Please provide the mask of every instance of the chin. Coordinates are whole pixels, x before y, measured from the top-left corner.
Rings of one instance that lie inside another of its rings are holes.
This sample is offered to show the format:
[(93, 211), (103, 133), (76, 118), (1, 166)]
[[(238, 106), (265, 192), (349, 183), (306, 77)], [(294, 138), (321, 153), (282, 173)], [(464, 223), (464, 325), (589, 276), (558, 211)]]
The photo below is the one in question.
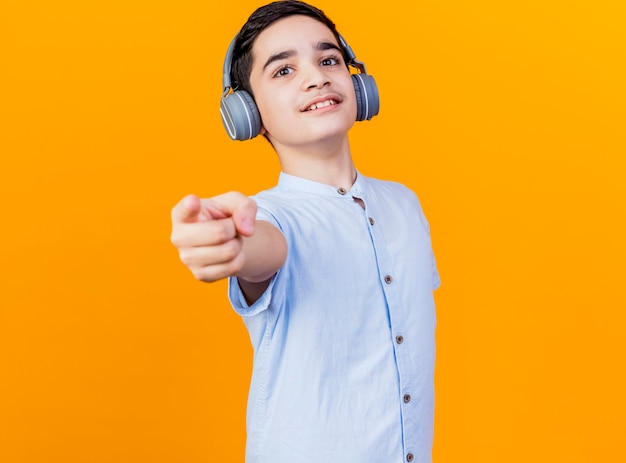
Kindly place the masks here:
[(349, 118), (345, 114), (340, 117), (326, 117), (309, 120), (290, 128), (285, 127), (279, 132), (270, 133), (269, 137), (272, 142), (277, 144), (299, 146), (320, 142), (330, 141), (345, 138), (356, 121), (356, 113)]
[(302, 137), (302, 140), (309, 140), (310, 143), (330, 141), (344, 139), (342, 138), (347, 137), (349, 130), (352, 126), (349, 126), (342, 128), (336, 126), (325, 130), (316, 130), (311, 132), (305, 136)]
[(311, 128), (309, 133), (313, 134), (320, 138), (332, 138), (344, 136), (346, 135), (356, 122), (356, 113), (353, 118), (341, 118), (340, 120), (334, 119), (329, 119), (324, 121), (320, 121)]

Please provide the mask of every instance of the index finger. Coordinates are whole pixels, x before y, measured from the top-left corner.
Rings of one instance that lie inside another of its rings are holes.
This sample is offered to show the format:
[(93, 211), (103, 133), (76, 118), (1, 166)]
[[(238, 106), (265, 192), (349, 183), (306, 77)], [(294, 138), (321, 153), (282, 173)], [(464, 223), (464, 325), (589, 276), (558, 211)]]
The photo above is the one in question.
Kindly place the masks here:
[(174, 206), (171, 212), (172, 222), (177, 223), (190, 223), (197, 222), (199, 214), (201, 210), (201, 204), (200, 200), (196, 195), (190, 194), (185, 197)]

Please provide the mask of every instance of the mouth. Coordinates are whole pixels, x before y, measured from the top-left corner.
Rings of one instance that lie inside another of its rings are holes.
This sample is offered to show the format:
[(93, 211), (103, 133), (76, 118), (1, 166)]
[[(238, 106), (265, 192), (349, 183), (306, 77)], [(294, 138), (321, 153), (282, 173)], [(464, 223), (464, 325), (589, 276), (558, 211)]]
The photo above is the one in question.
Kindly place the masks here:
[(303, 112), (314, 111), (314, 110), (329, 106), (336, 105), (340, 103), (340, 101), (336, 99), (332, 98), (331, 98), (324, 100), (313, 103), (309, 106), (304, 109)]

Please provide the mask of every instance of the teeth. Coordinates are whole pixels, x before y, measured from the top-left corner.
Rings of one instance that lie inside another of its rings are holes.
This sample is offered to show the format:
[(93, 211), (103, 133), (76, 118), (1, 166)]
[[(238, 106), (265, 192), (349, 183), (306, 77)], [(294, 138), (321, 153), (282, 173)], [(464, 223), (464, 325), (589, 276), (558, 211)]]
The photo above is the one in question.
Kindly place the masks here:
[(324, 107), (336, 104), (334, 100), (328, 100), (314, 104), (307, 108), (308, 111), (313, 110)]

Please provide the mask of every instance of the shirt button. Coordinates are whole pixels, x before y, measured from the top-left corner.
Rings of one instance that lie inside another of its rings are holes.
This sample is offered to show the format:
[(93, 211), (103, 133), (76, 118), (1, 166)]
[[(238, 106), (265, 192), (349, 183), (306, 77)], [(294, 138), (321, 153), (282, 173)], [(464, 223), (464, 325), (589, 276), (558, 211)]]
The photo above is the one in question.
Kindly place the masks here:
[(396, 339), (396, 343), (398, 344), (402, 344), (404, 340), (404, 339), (402, 335), (397, 335), (395, 339)]
[(414, 455), (412, 453), (408, 453), (406, 457), (407, 462), (412, 462), (414, 459)]
[(411, 399), (411, 398), (410, 394), (405, 394), (403, 398), (404, 403), (409, 403)]
[(384, 281), (388, 284), (391, 284), (393, 280), (393, 277), (391, 275), (387, 275), (384, 277)]
[(369, 223), (372, 225), (376, 224), (375, 223), (374, 219), (371, 217), (369, 217)]
[(345, 188), (341, 187), (340, 186), (337, 190), (337, 191), (340, 195), (344, 195), (348, 192), (347, 191)]

